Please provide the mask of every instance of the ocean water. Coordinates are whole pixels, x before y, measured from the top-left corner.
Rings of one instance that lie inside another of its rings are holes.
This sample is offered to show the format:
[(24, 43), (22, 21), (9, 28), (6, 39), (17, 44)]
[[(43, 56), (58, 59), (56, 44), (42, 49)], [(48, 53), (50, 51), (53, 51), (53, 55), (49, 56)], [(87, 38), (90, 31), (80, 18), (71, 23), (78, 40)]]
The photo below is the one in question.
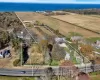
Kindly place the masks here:
[(5, 3), (1, 2), (0, 5), (0, 11), (40, 11), (53, 10), (58, 10), (71, 9), (82, 9), (95, 8), (100, 8), (100, 4), (46, 4), (40, 3), (42, 4), (38, 3)]

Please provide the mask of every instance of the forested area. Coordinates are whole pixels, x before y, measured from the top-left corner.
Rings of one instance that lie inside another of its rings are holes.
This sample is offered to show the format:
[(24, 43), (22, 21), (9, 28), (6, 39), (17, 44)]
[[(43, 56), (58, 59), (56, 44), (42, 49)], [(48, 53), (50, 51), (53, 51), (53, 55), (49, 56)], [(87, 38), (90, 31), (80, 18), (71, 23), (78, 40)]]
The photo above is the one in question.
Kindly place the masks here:
[(65, 9), (67, 10), (63, 10), (63, 11), (75, 13), (79, 14), (92, 15), (100, 15), (100, 9)]
[(22, 27), (23, 25), (22, 24), (17, 17), (14, 12), (0, 12), (0, 49), (6, 47), (8, 44), (10, 40), (10, 33), (12, 32), (16, 33), (15, 32), (22, 29), (20, 28), (24, 28)]

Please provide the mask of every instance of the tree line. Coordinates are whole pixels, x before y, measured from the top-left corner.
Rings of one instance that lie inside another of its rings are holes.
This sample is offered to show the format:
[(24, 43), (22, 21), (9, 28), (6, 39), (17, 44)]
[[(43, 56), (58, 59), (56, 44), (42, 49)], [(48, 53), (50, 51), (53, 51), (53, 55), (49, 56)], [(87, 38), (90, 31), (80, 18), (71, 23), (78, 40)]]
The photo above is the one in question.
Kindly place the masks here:
[(91, 15), (100, 15), (100, 9), (67, 9), (62, 11), (69, 12), (80, 14)]

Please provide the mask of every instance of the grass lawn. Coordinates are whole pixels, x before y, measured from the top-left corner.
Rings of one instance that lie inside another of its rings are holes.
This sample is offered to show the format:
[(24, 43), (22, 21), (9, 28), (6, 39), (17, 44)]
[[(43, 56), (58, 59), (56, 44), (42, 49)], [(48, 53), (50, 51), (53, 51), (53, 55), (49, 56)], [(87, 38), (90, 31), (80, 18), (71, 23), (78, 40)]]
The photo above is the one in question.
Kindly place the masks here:
[(92, 79), (90, 80), (100, 80), (100, 75), (93, 75), (89, 77)]
[(96, 49), (97, 52), (100, 52), (100, 49)]
[(55, 60), (53, 60), (51, 64), (51, 66), (58, 66), (59, 65), (59, 61)]
[(82, 38), (83, 35), (79, 33), (75, 32), (69, 32), (68, 35), (69, 39), (70, 38), (74, 36), (81, 36)]
[(96, 72), (94, 72), (90, 73), (90, 76), (91, 80), (100, 80), (100, 71)]
[(0, 76), (0, 80), (35, 80), (34, 77), (12, 77), (4, 76)]
[(71, 59), (74, 64), (78, 64), (75, 57), (74, 56), (74, 52), (72, 51), (71, 53), (70, 50), (68, 48), (64, 48), (66, 51), (67, 52), (70, 54)]

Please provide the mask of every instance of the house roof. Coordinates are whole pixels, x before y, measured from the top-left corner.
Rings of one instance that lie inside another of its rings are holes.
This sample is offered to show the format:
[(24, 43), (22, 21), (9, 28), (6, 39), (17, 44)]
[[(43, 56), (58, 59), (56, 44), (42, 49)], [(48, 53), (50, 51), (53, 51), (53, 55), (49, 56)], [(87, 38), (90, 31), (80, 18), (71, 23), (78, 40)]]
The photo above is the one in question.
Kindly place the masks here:
[(55, 41), (59, 43), (60, 42), (65, 42), (66, 41), (65, 38), (61, 38), (57, 37), (56, 39), (55, 37)]
[(80, 72), (78, 75), (78, 80), (91, 80), (88, 75), (89, 74), (83, 73), (85, 72)]
[(61, 47), (67, 47), (66, 43), (61, 43), (63, 44), (57, 44)]
[[(31, 38), (30, 33), (32, 36), (36, 36), (36, 35), (33, 31), (29, 30), (30, 34), (26, 31), (26, 29), (21, 30), (23, 31), (19, 31), (16, 33), (18, 37), (22, 38), (29, 39)], [(23, 34), (20, 33), (23, 32)]]
[(70, 40), (79, 40), (83, 38), (80, 36), (74, 36), (70, 38), (72, 39)]

